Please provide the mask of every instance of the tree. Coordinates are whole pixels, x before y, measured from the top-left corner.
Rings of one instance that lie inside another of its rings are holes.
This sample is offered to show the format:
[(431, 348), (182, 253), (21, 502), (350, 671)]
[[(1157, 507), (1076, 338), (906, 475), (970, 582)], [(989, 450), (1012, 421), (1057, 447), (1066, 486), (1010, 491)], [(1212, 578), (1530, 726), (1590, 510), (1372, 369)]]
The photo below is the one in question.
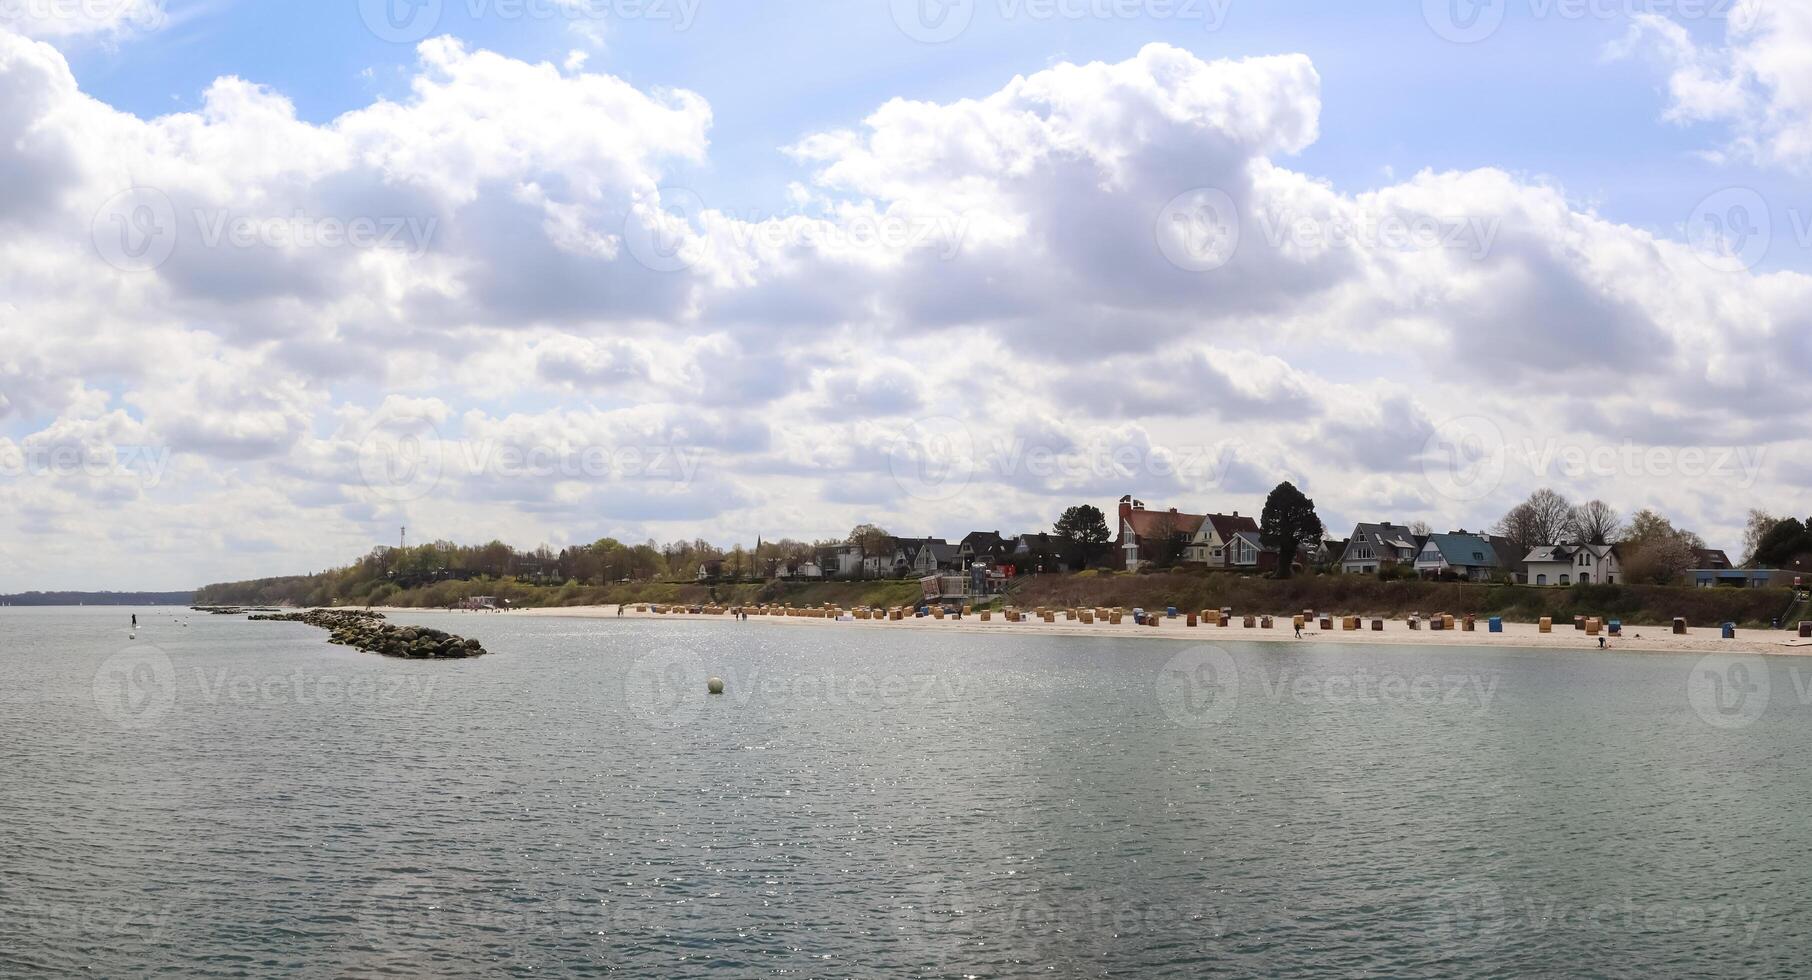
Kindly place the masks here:
[(1556, 543), (1570, 528), (1574, 508), (1565, 497), (1547, 487), (1534, 492), (1527, 500), (1513, 508), (1492, 529), (1492, 533), (1507, 538), (1526, 551), (1539, 545)]
[(1777, 522), (1761, 537), (1751, 563), (1752, 567), (1785, 567), (1795, 559), (1812, 551), (1812, 531), (1808, 530), (1807, 524), (1791, 517)]
[(1426, 537), (1432, 534), (1432, 527), (1425, 521), (1421, 520), (1417, 520), (1410, 525), (1410, 530), (1413, 535), (1422, 537)]
[(1581, 543), (1590, 544), (1604, 544), (1614, 539), (1621, 528), (1621, 521), (1615, 510), (1601, 500), (1591, 500), (1572, 509), (1567, 519), (1567, 531)]
[(1324, 533), (1324, 526), (1315, 511), (1314, 502), (1303, 494), (1291, 482), (1285, 481), (1274, 489), (1267, 498), (1260, 521), (1261, 541), (1266, 548), (1275, 550), (1278, 556), (1277, 578), (1289, 578), (1300, 546), (1305, 539), (1321, 537)]
[(1083, 504), (1066, 509), (1054, 526), (1054, 534), (1070, 544), (1080, 556), (1083, 568), (1091, 567), (1106, 550), (1113, 538), (1102, 511), (1091, 505)]
[(1652, 584), (1671, 584), (1696, 563), (1698, 550), (1704, 547), (1704, 541), (1696, 533), (1675, 528), (1671, 522), (1654, 511), (1646, 509), (1633, 516), (1627, 529), (1619, 543), (1625, 577), (1627, 581)]
[[(871, 524), (861, 524), (852, 529), (847, 539), (848, 544), (856, 546), (862, 558), (885, 554), (891, 550), (892, 537), (884, 528)], [(864, 559), (861, 575), (866, 578), (867, 563)]]
[(1537, 545), (1551, 542), (1541, 540), (1537, 526), (1538, 518), (1533, 507), (1529, 503), (1525, 502), (1517, 505), (1495, 524), (1491, 529), (1491, 534), (1510, 540), (1524, 556)]
[(1754, 563), (1758, 555), (1761, 543), (1774, 526), (1780, 523), (1780, 519), (1760, 509), (1750, 509), (1745, 530), (1743, 555), (1740, 564), (1746, 567), (1755, 567)]

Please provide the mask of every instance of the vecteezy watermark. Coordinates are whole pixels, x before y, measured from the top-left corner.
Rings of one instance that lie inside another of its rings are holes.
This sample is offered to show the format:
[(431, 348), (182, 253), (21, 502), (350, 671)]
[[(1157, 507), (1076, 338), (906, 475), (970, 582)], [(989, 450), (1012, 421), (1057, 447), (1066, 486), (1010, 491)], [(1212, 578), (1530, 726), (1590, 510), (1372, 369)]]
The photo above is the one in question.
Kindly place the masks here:
[(157, 31), (167, 24), (168, 17), (163, 0), (0, 0), (0, 24), (11, 24), (29, 28), (52, 29), (52, 33), (74, 33), (94, 29), (114, 29), (128, 27), (144, 31)]
[(1750, 489), (1758, 482), (1769, 450), (1763, 446), (1644, 446), (1628, 440), (1620, 443), (1580, 443), (1555, 438), (1507, 440), (1496, 422), (1481, 416), (1463, 416), (1440, 423), (1427, 438), (1419, 457), (1425, 479), (1438, 494), (1463, 503), (1484, 499), (1500, 486), (1512, 462), (1537, 479), (1560, 478), (1576, 480), (1630, 477), (1719, 481), (1738, 489)]
[(1479, 416), (1466, 416), (1445, 421), (1431, 433), (1423, 447), (1421, 461), (1425, 477), (1438, 493), (1453, 500), (1474, 501), (1490, 495), (1501, 483), (1505, 473), (1507, 453), (1504, 435), (1494, 422)]
[(1711, 655), (1700, 659), (1693, 667), (1687, 682), (1688, 702), (1701, 719), (1714, 727), (1727, 729), (1746, 728), (1759, 720), (1767, 709), (1770, 698), (1770, 668), (1766, 658), (1758, 656)]
[(1200, 187), (1175, 195), (1160, 208), (1154, 230), (1159, 250), (1170, 263), (1187, 272), (1206, 272), (1222, 268), (1235, 258), (1241, 246), (1256, 231), (1270, 251), (1287, 256), (1303, 256), (1344, 249), (1404, 252), (1445, 250), (1479, 262), (1489, 257), (1501, 232), (1502, 217), (1485, 215), (1442, 215), (1396, 210), (1375, 211), (1354, 209), (1299, 211), (1275, 205), (1258, 206), (1245, 218), (1230, 193), (1214, 187)]
[(358, 468), (365, 485), (381, 499), (400, 504), (426, 498), (449, 478), (512, 481), (639, 481), (684, 486), (696, 480), (705, 452), (695, 447), (668, 445), (539, 444), (487, 439), (460, 440), (444, 439), (433, 421), (419, 416), (384, 417), (371, 425), (358, 448)]
[(1393, 210), (1382, 213), (1356, 210), (1321, 213), (1298, 213), (1272, 206), (1257, 208), (1253, 219), (1271, 250), (1288, 253), (1309, 254), (1341, 249), (1406, 252), (1445, 250), (1455, 252), (1478, 262), (1488, 259), (1502, 228), (1501, 216), (1436, 215)]
[(1643, 15), (1663, 16), (1683, 21), (1724, 20), (1742, 30), (1755, 23), (1766, 0), (1423, 0), (1423, 17), (1428, 26), (1443, 40), (1460, 44), (1478, 43), (1494, 36), (1506, 21), (1513, 7), (1533, 20), (1558, 19), (1568, 21), (1630, 19)]
[[(1215, 32), (1225, 25), (1234, 0), (992, 0), (1001, 22), (1019, 22), (1135, 20), (1201, 24), (1204, 31)], [(912, 40), (928, 44), (946, 43), (960, 36), (971, 26), (981, 0), (889, 0), (895, 27)]]
[[(960, 698), (967, 688), (963, 674), (932, 671), (900, 672), (866, 668), (789, 672), (744, 662), (710, 662), (690, 649), (668, 645), (637, 658), (623, 677), (623, 696), (632, 715), (651, 726), (689, 725), (723, 712), (765, 707), (783, 710), (820, 706), (874, 710)], [(724, 681), (724, 694), (711, 696), (707, 684), (714, 677)]]
[(1662, 901), (1623, 896), (1581, 900), (1577, 896), (1553, 894), (1519, 881), (1461, 878), (1436, 886), (1401, 911), (1400, 933), (1417, 937), (1445, 959), (1482, 955), (1520, 938), (1543, 935), (1558, 940), (1570, 934), (1615, 936), (1627, 940), (1670, 934), (1729, 945), (1754, 944), (1769, 912), (1767, 904), (1743, 901), (1723, 902)]
[(1706, 196), (1695, 207), (1686, 225), (1687, 242), (1696, 256), (1709, 267), (1719, 272), (1736, 273), (1753, 270), (1765, 260), (1771, 248), (1774, 233), (1772, 211), (1767, 201), (1759, 192), (1747, 187), (1723, 188)]
[(732, 212), (708, 208), (701, 196), (687, 188), (662, 188), (637, 200), (626, 214), (622, 237), (630, 255), (647, 269), (667, 273), (692, 269), (713, 256), (772, 253), (798, 249), (836, 253), (875, 251), (890, 253), (929, 252), (946, 261), (957, 258), (968, 235), (971, 221), (967, 214), (927, 211), (897, 206), (882, 212), (851, 208), (823, 218), (798, 213), (770, 214), (754, 209)]
[(365, 485), (379, 497), (393, 503), (405, 503), (421, 499), (439, 487), (444, 471), (445, 446), (433, 421), (416, 416), (392, 416), (381, 419), (372, 425), (358, 447), (358, 468)]
[(373, 708), (426, 704), (434, 696), (438, 680), (433, 676), (411, 672), (386, 672), (380, 669), (322, 671), (305, 668), (251, 672), (236, 667), (199, 665), (180, 673), (166, 652), (154, 645), (142, 644), (129, 647), (110, 657), (96, 671), (93, 682), (94, 700), (102, 716), (122, 729), (140, 731), (155, 728), (178, 706), (197, 708), (346, 705)]
[(953, 499), (966, 489), (975, 475), (977, 460), (974, 438), (965, 423), (951, 417), (934, 417), (914, 421), (903, 430), (888, 452), (889, 469), (897, 485), (917, 499), (936, 502)]
[(1237, 206), (1229, 194), (1217, 188), (1204, 187), (1185, 191), (1170, 199), (1160, 210), (1154, 226), (1154, 233), (1160, 253), (1177, 268), (1190, 272), (1208, 272), (1223, 267), (1235, 257), (1240, 246), (1242, 225)]
[(438, 217), (410, 215), (331, 215), (294, 209), (285, 214), (250, 214), (226, 208), (178, 209), (167, 194), (155, 188), (137, 187), (117, 193), (97, 209), (91, 225), (91, 238), (98, 254), (112, 266), (126, 272), (148, 272), (161, 267), (185, 244), (210, 250), (231, 249), (305, 250), (318, 249), (385, 250), (417, 257), (429, 251), (439, 226)]
[(172, 459), (172, 451), (166, 447), (125, 445), (98, 448), (64, 442), (42, 444), (29, 441), (22, 445), (0, 438), (0, 479), (83, 477), (98, 480), (130, 480), (147, 489), (160, 485)]
[(438, 31), (448, 10), (462, 10), (469, 20), (564, 22), (577, 28), (599, 26), (616, 21), (640, 21), (671, 24), (675, 32), (686, 32), (694, 25), (702, 0), (358, 0), (359, 14), (366, 28), (381, 41), (410, 45), (421, 41)]
[(101, 715), (122, 729), (145, 730), (157, 726), (174, 706), (176, 699), (176, 671), (170, 656), (154, 645), (142, 644), (128, 647), (111, 656), (96, 670), (92, 683), (93, 698)]
[(1219, 487), (1238, 458), (1238, 444), (1202, 445), (1159, 445), (1131, 441), (1111, 431), (1086, 432), (1059, 444), (1045, 444), (1014, 435), (978, 439), (966, 423), (954, 417), (940, 416), (913, 420), (886, 447), (889, 470), (897, 486), (914, 498), (933, 502), (951, 500), (978, 482), (1021, 484), (1032, 483), (1051, 491), (1109, 483), (1161, 481), (1201, 492)]
[(1406, 674), (1373, 671), (1363, 668), (1349, 672), (1307, 672), (1285, 667), (1248, 666), (1243, 672), (1232, 656), (1220, 647), (1200, 646), (1181, 651), (1162, 667), (1156, 679), (1157, 700), (1167, 717), (1184, 727), (1207, 727), (1229, 721), (1242, 706), (1256, 704), (1401, 709), (1434, 709), (1461, 708), (1482, 715), (1494, 704), (1499, 682), (1497, 675), (1476, 673)]

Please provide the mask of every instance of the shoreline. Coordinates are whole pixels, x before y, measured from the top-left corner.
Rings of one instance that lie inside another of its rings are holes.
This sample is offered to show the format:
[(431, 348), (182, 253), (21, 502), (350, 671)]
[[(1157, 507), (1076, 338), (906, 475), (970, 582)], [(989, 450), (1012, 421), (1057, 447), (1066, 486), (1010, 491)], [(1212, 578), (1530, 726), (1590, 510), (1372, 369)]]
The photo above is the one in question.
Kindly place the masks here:
[[(1237, 617), (1228, 628), (1204, 624), (1190, 629), (1184, 616), (1166, 620), (1158, 627), (1133, 625), (1129, 616), (1120, 626), (1064, 620), (1060, 611), (1056, 622), (1031, 621), (1007, 622), (998, 614), (984, 623), (975, 614), (961, 619), (844, 620), (801, 616), (751, 615), (745, 623), (894, 631), (904, 630), (1190, 642), (1267, 642), (1388, 646), (1496, 647), (1579, 652), (1636, 652), (1792, 656), (1812, 656), (1812, 640), (1801, 640), (1791, 631), (1739, 630), (1736, 639), (1723, 640), (1720, 628), (1690, 628), (1686, 635), (1673, 634), (1670, 627), (1626, 627), (1622, 637), (1607, 637), (1608, 645), (1601, 651), (1594, 638), (1568, 624), (1555, 624), (1552, 633), (1542, 634), (1536, 624), (1504, 623), (1504, 633), (1490, 634), (1481, 620), (1478, 631), (1410, 629), (1404, 620), (1386, 620), (1384, 632), (1372, 632), (1368, 618), (1363, 630), (1349, 631), (1338, 628), (1327, 631), (1306, 625), (1300, 640), (1293, 635), (1290, 616), (1277, 617), (1275, 629), (1245, 628)], [(433, 614), (575, 619), (733, 622), (727, 614), (709, 614), (636, 612), (632, 604), (619, 617), (616, 605), (536, 608), (496, 612), (395, 607), (377, 607), (387, 615)]]

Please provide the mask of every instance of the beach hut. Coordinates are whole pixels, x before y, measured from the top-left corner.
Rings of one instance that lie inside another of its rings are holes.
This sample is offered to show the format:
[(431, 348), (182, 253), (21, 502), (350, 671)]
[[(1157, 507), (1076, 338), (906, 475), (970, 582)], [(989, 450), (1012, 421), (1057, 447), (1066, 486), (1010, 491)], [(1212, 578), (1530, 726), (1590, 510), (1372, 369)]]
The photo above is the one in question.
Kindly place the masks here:
[(1383, 619), (1379, 618), (1373, 618), (1371, 626), (1373, 632), (1383, 632), (1385, 628), (1385, 623)]
[(1812, 638), (1812, 621), (1803, 621), (1799, 623), (1798, 633), (1799, 639)]
[(1686, 635), (1688, 631), (1688, 621), (1683, 617), (1676, 617), (1673, 621), (1673, 633), (1677, 635)]
[(1504, 627), (1502, 617), (1491, 617), (1488, 621), (1488, 630), (1492, 633), (1503, 633)]
[(1732, 622), (1725, 622), (1722, 628), (1722, 637), (1725, 639), (1736, 639), (1736, 624)]
[(1548, 634), (1552, 632), (1552, 617), (1542, 617), (1539, 622), (1538, 631), (1544, 634)]
[(1584, 626), (1585, 631), (1588, 636), (1595, 636), (1599, 635), (1602, 629), (1601, 619), (1595, 617), (1586, 619)]
[(1574, 618), (1574, 627), (1576, 631), (1585, 631), (1587, 628), (1587, 618), (1583, 615), (1576, 615)]
[(1453, 631), (1456, 627), (1456, 621), (1454, 616), (1443, 614), (1442, 619), (1443, 625), (1443, 629), (1447, 631)]
[(1197, 612), (1192, 612), (1187, 615), (1186, 626), (1190, 628), (1195, 628), (1199, 626), (1199, 616)]
[(1267, 615), (1262, 617), (1260, 623), (1261, 628), (1264, 629), (1269, 630), (1274, 628), (1274, 621), (1273, 617)]
[(1472, 614), (1468, 614), (1464, 616), (1462, 624), (1462, 631), (1469, 632), (1476, 632), (1476, 617)]
[(1257, 624), (1257, 616), (1250, 614), (1243, 616), (1243, 628), (1250, 629), (1255, 628)]

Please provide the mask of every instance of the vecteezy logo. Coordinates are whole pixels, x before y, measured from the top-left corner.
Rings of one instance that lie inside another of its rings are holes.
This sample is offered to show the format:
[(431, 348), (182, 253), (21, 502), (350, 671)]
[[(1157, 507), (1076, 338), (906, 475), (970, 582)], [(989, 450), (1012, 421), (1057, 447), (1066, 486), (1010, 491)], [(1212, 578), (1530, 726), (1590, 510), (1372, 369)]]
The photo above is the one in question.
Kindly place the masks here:
[(1707, 723), (1717, 728), (1734, 729), (1747, 727), (1759, 720), (1765, 711), (1770, 698), (1769, 665), (1765, 658), (1757, 656), (1744, 657), (1725, 655), (1711, 655), (1703, 658), (1695, 664), (1687, 684), (1688, 699), (1695, 712)]
[(703, 199), (696, 193), (683, 188), (660, 188), (650, 197), (641, 198), (631, 208), (625, 219), (623, 238), (632, 256), (650, 270), (664, 273), (677, 272), (692, 268), (705, 258), (712, 246), (708, 230), (703, 230), (706, 209)]
[(438, 431), (432, 422), (423, 418), (410, 416), (385, 418), (375, 423), (360, 445), (358, 463), (363, 482), (379, 497), (394, 503), (404, 503), (420, 499), (433, 491), (439, 484), (444, 471), (443, 446)]
[(962, 34), (970, 24), (975, 11), (975, 0), (891, 0), (892, 15), (897, 27), (909, 37), (922, 43), (934, 44), (947, 42)]
[(1229, 720), (1237, 708), (1240, 684), (1237, 664), (1228, 652), (1217, 647), (1193, 647), (1176, 655), (1161, 669), (1155, 681), (1157, 701), (1168, 718), (1177, 724), (1189, 727), (1204, 727)]
[(1468, 416), (1447, 421), (1435, 429), (1425, 442), (1421, 456), (1423, 472), (1430, 485), (1441, 495), (1457, 501), (1474, 501), (1486, 497), (1497, 489), (1505, 475), (1507, 450), (1502, 432), (1491, 420), (1477, 416)]
[(935, 417), (914, 421), (904, 429), (889, 451), (889, 468), (897, 485), (915, 498), (930, 501), (944, 501), (955, 497), (966, 489), (974, 475), (976, 465), (974, 441), (968, 427), (958, 419), (947, 417)]
[(1240, 245), (1241, 227), (1237, 206), (1227, 193), (1216, 188), (1197, 188), (1180, 194), (1168, 201), (1160, 211), (1154, 231), (1160, 251), (1175, 267), (1192, 272), (1205, 272), (1220, 268), (1232, 260)]
[(1475, 43), (1490, 37), (1502, 26), (1507, 10), (1507, 0), (1423, 0), (1424, 19), (1437, 35), (1450, 42), (1466, 44)]
[(125, 729), (140, 730), (155, 727), (174, 706), (176, 689), (174, 664), (163, 650), (151, 645), (139, 645), (126, 648), (103, 662), (93, 678), (93, 694), (97, 708), (104, 717)]
[(1703, 263), (1719, 272), (1738, 273), (1752, 270), (1766, 258), (1772, 243), (1772, 215), (1767, 202), (1758, 191), (1745, 187), (1731, 187), (1712, 193), (1699, 202), (1688, 221), (1686, 232), (1689, 244)]
[(1427, 906), (1418, 923), (1405, 923), (1408, 933), (1420, 933), (1449, 956), (1471, 955), (1486, 951), (1498, 944), (1509, 923), (1509, 908), (1499, 887), (1489, 880), (1447, 884), (1433, 889), (1426, 898)]
[(428, 37), (438, 25), (442, 12), (443, 0), (359, 0), (360, 15), (367, 28), (380, 39), (392, 43), (416, 43)]
[(126, 272), (146, 272), (158, 268), (174, 254), (178, 236), (175, 209), (169, 197), (156, 188), (137, 187), (115, 194), (96, 213), (91, 224), (91, 238), (100, 256), (114, 267)]
[(689, 650), (670, 647), (653, 651), (636, 660), (624, 677), (624, 698), (631, 712), (651, 725), (675, 725), (691, 723), (700, 716), (709, 697), (707, 690), (709, 675), (700, 658)]

